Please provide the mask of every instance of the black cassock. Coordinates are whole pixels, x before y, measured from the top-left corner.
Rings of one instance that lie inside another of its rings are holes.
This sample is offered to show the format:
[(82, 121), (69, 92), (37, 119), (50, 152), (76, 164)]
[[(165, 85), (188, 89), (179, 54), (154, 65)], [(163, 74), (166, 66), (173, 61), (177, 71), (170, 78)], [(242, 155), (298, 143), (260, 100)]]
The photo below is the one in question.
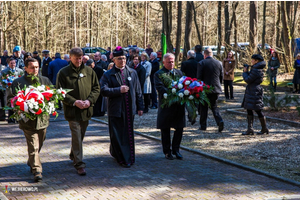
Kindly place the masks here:
[[(118, 163), (123, 164), (133, 164), (135, 160), (134, 135), (133, 128), (134, 115), (137, 109), (142, 111), (143, 107), (142, 100), (142, 95), (137, 75), (135, 71), (126, 67), (124, 71), (114, 68), (106, 72), (103, 76), (100, 82), (103, 95), (108, 97), (108, 116), (109, 124), (110, 142), (111, 140), (110, 149), (110, 154), (116, 159)], [(120, 93), (120, 85), (127, 85), (131, 89), (126, 93)], [(138, 101), (136, 109), (136, 100)]]

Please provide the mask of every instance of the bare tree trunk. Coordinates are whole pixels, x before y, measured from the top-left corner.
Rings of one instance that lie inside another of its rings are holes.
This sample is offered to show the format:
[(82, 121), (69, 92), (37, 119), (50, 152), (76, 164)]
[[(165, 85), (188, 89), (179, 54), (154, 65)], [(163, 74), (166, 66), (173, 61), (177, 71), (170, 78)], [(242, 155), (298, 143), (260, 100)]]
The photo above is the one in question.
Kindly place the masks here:
[(276, 46), (278, 47), (280, 46), (280, 42), (281, 34), (280, 29), (279, 25), (280, 27), (281, 15), (281, 10), (280, 5), (278, 1), (276, 1), (277, 9), (277, 14), (276, 29), (276, 34), (277, 32), (276, 37)]
[(229, 8), (228, 1), (225, 1), (224, 9), (225, 21), (225, 46), (226, 44), (225, 49), (226, 49), (225, 51), (227, 52), (227, 47), (228, 49), (227, 45), (230, 45), (230, 40), (231, 30), (229, 22)]
[(89, 6), (89, 15), (90, 13), (89, 22), (89, 40), (90, 38), (89, 42), (91, 46), (94, 46), (93, 43), (92, 26), (93, 28), (92, 23), (93, 25), (93, 3), (92, 5), (93, 1)]
[(256, 49), (257, 43), (257, 22), (258, 18), (257, 7), (257, 2), (255, 1), (250, 1), (250, 33), (249, 37), (250, 47), (254, 53)]
[(191, 37), (192, 21), (192, 14), (193, 10), (191, 1), (187, 1), (186, 8), (186, 23), (185, 30), (184, 47), (183, 56), (183, 60), (184, 62), (187, 58), (187, 53), (191, 48)]
[(265, 52), (265, 42), (266, 26), (266, 3), (268, 2), (264, 1), (263, 8), (263, 22), (262, 37), (262, 44), (261, 42), (262, 46), (261, 46), (262, 48), (262, 52)]
[(147, 43), (146, 45), (147, 39), (147, 1), (145, 1), (144, 4), (144, 28), (143, 26), (144, 30), (144, 34), (143, 45), (145, 49), (146, 47)]
[(235, 10), (238, 4), (238, 2), (235, 2), (233, 7), (235, 8), (233, 12), (232, 17), (234, 25), (234, 35), (235, 51), (235, 60), (236, 60), (235, 64), (235, 68), (238, 68), (238, 61), (239, 61), (238, 57), (237, 53), (238, 54), (237, 35), (237, 31), (238, 27), (236, 18), (236, 14)]
[(221, 20), (222, 16), (221, 18), (222, 13), (221, 8), (222, 10), (222, 2), (220, 1), (218, 1), (218, 41), (217, 54), (220, 55), (220, 52), (222, 44), (222, 29)]
[(74, 0), (73, 9), (73, 14), (74, 28), (74, 46), (77, 47), (77, 30), (76, 29), (77, 25), (76, 22), (77, 24), (76, 17), (76, 3)]
[(161, 1), (160, 4), (163, 10), (163, 28), (162, 32), (166, 35), (167, 49), (168, 52), (173, 52), (173, 47), (171, 39), (172, 21), (172, 2)]
[(118, 46), (119, 44), (119, 37), (118, 33), (119, 31), (119, 26), (118, 28), (119, 24), (118, 22), (119, 20), (119, 3), (117, 0), (116, 5), (116, 42), (115, 46)]
[(195, 6), (193, 0), (192, 2), (192, 6), (194, 13), (194, 22), (196, 29), (199, 42), (199, 45), (203, 46), (201, 45), (203, 45), (203, 41), (202, 41), (200, 32), (199, 27), (197, 23), (197, 15)]
[(182, 16), (182, 1), (178, 1), (177, 4), (178, 4), (178, 8), (177, 12), (178, 10), (177, 19), (177, 31), (176, 44), (175, 57), (175, 61), (177, 64), (179, 60), (180, 46), (181, 42), (182, 26), (181, 22)]

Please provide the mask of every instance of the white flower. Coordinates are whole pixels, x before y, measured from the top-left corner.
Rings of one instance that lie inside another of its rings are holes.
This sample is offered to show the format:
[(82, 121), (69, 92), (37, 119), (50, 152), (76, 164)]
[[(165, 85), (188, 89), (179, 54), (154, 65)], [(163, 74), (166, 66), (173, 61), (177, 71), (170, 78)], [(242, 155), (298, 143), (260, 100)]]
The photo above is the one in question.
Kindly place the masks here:
[(195, 99), (194, 98), (191, 94), (188, 99), (191, 100)]
[(184, 94), (187, 95), (191, 94), (190, 93), (188, 90), (184, 90)]
[(188, 85), (192, 82), (188, 81), (187, 81), (186, 80), (185, 85)]
[(176, 93), (176, 89), (174, 88), (172, 88), (172, 93), (175, 94)]
[(28, 106), (30, 109), (33, 109), (34, 105), (30, 102), (29, 101)]
[(167, 93), (164, 93), (163, 96), (166, 100), (168, 95), (167, 94)]
[(61, 89), (60, 89), (58, 89), (56, 90), (59, 95), (62, 91)]
[(178, 85), (179, 90), (180, 89), (184, 88), (183, 87), (183, 86), (180, 82)]
[(178, 95), (181, 99), (184, 95), (183, 93), (179, 93)]
[(177, 81), (174, 81), (173, 84), (176, 85), (177, 83)]
[(127, 78), (129, 82), (130, 81), (133, 79), (130, 77)]
[(43, 85), (39, 86), (37, 86), (37, 90), (40, 91), (45, 91), (45, 86)]
[(79, 76), (80, 78), (84, 77), (84, 74), (80, 73)]

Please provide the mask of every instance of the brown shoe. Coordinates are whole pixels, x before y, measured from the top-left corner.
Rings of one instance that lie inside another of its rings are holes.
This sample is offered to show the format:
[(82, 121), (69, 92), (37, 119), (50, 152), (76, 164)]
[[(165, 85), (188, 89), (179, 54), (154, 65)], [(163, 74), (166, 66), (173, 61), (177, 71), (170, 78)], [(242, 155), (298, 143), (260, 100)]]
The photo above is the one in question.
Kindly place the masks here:
[(86, 172), (84, 168), (79, 168), (78, 170), (77, 168), (77, 173), (81, 176), (87, 175), (86, 174)]
[(34, 180), (35, 182), (39, 182), (42, 181), (42, 176), (41, 172), (36, 172), (34, 175)]

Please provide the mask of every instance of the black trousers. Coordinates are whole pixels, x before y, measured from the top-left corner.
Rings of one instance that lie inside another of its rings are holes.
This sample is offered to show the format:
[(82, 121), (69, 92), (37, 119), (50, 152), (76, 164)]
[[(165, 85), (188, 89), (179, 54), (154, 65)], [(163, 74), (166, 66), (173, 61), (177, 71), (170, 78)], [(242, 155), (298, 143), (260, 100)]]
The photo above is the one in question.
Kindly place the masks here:
[[(168, 153), (169, 155), (171, 152), (171, 141), (170, 132), (170, 128), (164, 128), (166, 129), (161, 129), (161, 135), (162, 141), (163, 153), (166, 154)], [(179, 152), (179, 149), (182, 138), (183, 130), (183, 128), (178, 128), (176, 129), (175, 129), (172, 142), (172, 152)]]
[[(207, 94), (207, 96), (209, 100), (212, 112), (214, 117), (217, 124), (218, 126), (220, 122), (223, 121), (219, 111), (219, 109), (217, 105), (217, 102), (219, 94), (211, 93), (212, 94)], [(207, 103), (206, 102), (204, 105), (200, 104), (199, 108), (200, 120), (200, 124), (201, 128), (206, 128), (207, 126), (208, 107)]]
[(155, 85), (151, 83), (152, 90), (151, 97), (152, 102), (152, 106), (157, 107), (158, 103), (157, 98), (157, 94), (156, 90)]
[(148, 109), (150, 101), (150, 93), (148, 94), (143, 94), (144, 96), (144, 111), (148, 111), (150, 109)]
[(228, 99), (229, 99), (228, 86), (230, 90), (230, 97), (232, 100), (233, 96), (233, 81), (231, 80), (224, 80), (224, 84), (225, 98)]

